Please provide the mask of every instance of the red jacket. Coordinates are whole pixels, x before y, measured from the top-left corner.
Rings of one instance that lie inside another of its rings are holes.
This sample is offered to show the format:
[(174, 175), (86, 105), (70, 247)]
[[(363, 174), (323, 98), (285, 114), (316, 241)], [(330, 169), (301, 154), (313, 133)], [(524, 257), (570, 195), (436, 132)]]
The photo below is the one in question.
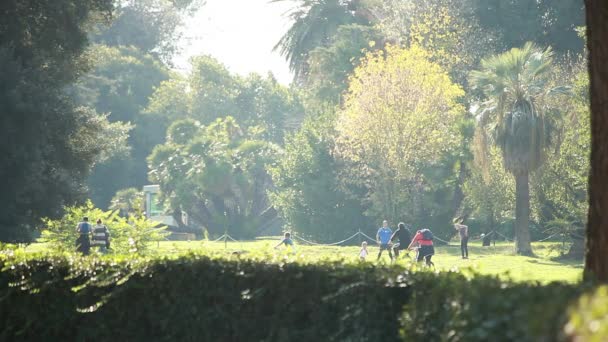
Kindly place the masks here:
[(421, 231), (417, 231), (412, 241), (413, 244), (417, 243), (421, 246), (426, 246), (430, 245), (431, 246), (433, 245), (433, 241), (431, 240), (424, 240)]

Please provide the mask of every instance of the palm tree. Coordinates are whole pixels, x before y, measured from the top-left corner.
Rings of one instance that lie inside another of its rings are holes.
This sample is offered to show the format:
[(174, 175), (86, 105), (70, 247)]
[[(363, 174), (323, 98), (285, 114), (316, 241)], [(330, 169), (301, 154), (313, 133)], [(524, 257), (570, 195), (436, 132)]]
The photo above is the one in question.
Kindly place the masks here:
[(552, 119), (546, 114), (551, 113), (544, 100), (547, 96), (565, 91), (564, 87), (549, 88), (549, 78), (552, 62), (552, 52), (550, 48), (543, 50), (532, 43), (526, 43), (523, 48), (515, 48), (505, 53), (481, 60), (481, 70), (472, 72), (470, 79), (473, 89), (482, 93), (486, 100), (472, 105), (472, 111), (477, 117), (478, 125), (476, 134), (481, 138), (477, 140), (483, 147), (487, 147), (487, 142), (491, 141), (501, 149), (505, 169), (514, 175), (516, 184), (515, 250), (519, 254), (532, 254), (530, 234), (528, 225), (530, 212), (529, 174), (541, 166), (546, 156), (547, 146), (551, 145)]
[[(306, 73), (308, 54), (317, 47), (327, 46), (337, 31), (339, 26), (356, 23), (363, 24), (366, 20), (357, 16), (354, 6), (358, 6), (359, 0), (298, 0), (296, 6), (286, 15), (294, 22), (273, 49), (279, 51), (288, 61), (296, 80), (302, 80)], [(271, 0), (272, 3), (288, 1), (293, 3), (293, 0)]]

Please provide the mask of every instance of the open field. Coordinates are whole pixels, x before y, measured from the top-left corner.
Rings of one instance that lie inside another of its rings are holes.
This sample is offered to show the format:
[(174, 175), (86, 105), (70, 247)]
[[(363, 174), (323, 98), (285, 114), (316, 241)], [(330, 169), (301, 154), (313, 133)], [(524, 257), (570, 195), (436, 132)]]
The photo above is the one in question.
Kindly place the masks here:
[[(470, 256), (468, 260), (461, 259), (459, 246), (442, 246), (436, 247), (436, 254), (433, 258), (437, 271), (450, 271), (477, 272), (483, 274), (494, 274), (517, 281), (537, 281), (543, 283), (554, 281), (576, 282), (581, 279), (583, 266), (581, 262), (556, 260), (559, 243), (555, 242), (532, 243), (537, 257), (516, 256), (512, 252), (512, 244), (502, 242), (490, 247), (484, 247), (479, 242), (470, 244), (469, 249)], [(279, 239), (262, 239), (257, 241), (236, 242), (188, 241), (162, 241), (153, 246), (151, 256), (156, 257), (168, 257), (191, 253), (203, 254), (221, 258), (247, 258), (270, 262), (288, 262), (311, 263), (324, 260), (351, 263), (359, 262), (358, 257), (359, 246), (310, 246), (299, 244), (295, 254), (286, 248), (273, 249)], [(49, 249), (43, 244), (33, 244), (26, 247), (27, 252), (44, 252)], [(375, 263), (378, 250), (376, 246), (371, 245), (367, 247), (370, 254), (366, 262)], [(403, 265), (411, 263), (411, 258), (402, 257), (396, 262)], [(385, 251), (380, 262), (385, 263), (390, 263), (388, 256)], [(412, 258), (415, 252), (411, 252)]]

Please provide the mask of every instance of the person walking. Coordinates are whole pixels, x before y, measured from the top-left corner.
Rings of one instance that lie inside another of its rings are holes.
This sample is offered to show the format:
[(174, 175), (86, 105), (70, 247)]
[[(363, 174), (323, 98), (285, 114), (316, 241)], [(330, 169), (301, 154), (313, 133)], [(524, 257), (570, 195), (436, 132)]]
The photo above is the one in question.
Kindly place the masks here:
[(378, 255), (377, 260), (379, 260), (384, 250), (387, 250), (391, 261), (393, 260), (392, 252), (390, 246), (390, 241), (392, 234), (392, 230), (389, 228), (387, 219), (383, 221), (383, 226), (378, 229), (376, 237), (377, 242), (379, 245), (379, 251)]
[(91, 226), (88, 221), (88, 217), (83, 217), (83, 220), (77, 224), (76, 231), (79, 235), (76, 241), (77, 252), (78, 251), (85, 255), (89, 255), (90, 251), (90, 243), (89, 236), (91, 232)]
[(461, 249), (462, 259), (468, 259), (468, 243), (469, 237), (468, 230), (468, 226), (462, 224), (464, 220), (463, 218), (457, 218), (453, 220), (454, 226), (454, 227), (458, 232), (460, 237), (461, 243)]
[(367, 242), (363, 240), (359, 254), (360, 261), (365, 261), (367, 256), (368, 256), (367, 246)]
[(393, 244), (393, 250), (396, 260), (402, 250), (407, 250), (407, 246), (408, 246), (411, 240), (411, 234), (409, 230), (403, 222), (400, 222), (396, 231), (391, 235), (390, 241), (394, 243), (395, 240), (398, 240), (400, 242)]
[(109, 230), (106, 225), (103, 224), (101, 219), (97, 219), (96, 226), (93, 227), (92, 234), (91, 244), (98, 247), (102, 253), (106, 253), (110, 247), (110, 234)]

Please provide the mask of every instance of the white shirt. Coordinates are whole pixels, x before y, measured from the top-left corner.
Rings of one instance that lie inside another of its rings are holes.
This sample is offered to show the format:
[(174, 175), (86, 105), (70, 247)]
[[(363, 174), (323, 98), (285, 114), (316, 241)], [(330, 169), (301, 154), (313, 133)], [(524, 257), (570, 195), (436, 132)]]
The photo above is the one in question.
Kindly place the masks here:
[(359, 253), (360, 258), (366, 258), (366, 257), (368, 254), (367, 250), (365, 249), (361, 249), (360, 254)]

